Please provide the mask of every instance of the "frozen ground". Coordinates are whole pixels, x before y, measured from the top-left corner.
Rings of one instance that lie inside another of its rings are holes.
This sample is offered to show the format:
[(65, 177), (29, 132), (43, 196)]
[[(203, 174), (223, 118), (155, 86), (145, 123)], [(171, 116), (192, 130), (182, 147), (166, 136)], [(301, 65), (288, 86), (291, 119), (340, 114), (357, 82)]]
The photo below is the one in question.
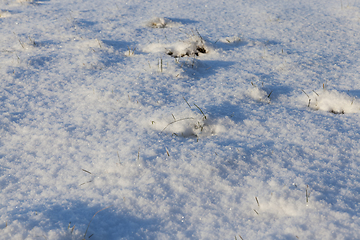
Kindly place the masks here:
[(360, 2), (343, 0), (295, 1), (250, 1), (188, 1), (42, 0), (1, 0), (0, 8), (0, 239), (203, 239), (360, 239), (360, 121)]

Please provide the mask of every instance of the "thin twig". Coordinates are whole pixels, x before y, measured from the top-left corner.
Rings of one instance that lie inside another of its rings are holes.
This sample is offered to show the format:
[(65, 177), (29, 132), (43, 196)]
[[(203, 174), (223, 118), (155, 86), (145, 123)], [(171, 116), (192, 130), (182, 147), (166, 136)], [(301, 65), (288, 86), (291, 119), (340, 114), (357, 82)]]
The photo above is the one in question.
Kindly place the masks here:
[(197, 29), (196, 30), (196, 31), (201, 40), (202, 45), (204, 42), (204, 40)]
[(206, 118), (206, 116), (203, 112), (200, 107), (198, 107), (194, 102), (194, 104), (200, 111), (203, 115), (204, 117), (205, 120)]
[(113, 205), (106, 207), (96, 212), (93, 216), (89, 223), (85, 232), (83, 240), (84, 239), (85, 239), (87, 232), (89, 228), (90, 224), (95, 216), (100, 212), (109, 208), (113, 206)]
[(81, 170), (85, 172), (87, 172), (85, 173), (91, 174), (91, 172), (84, 169)]
[(352, 106), (355, 99), (355, 97), (354, 97), (351, 103)]
[(319, 95), (315, 90), (312, 90), (318, 97)]
[(310, 98), (308, 94), (302, 89), (302, 93), (303, 91), (305, 95), (306, 94), (308, 98)]
[(118, 159), (119, 161), (120, 166), (121, 164), (121, 162), (120, 157), (118, 151), (117, 152)]
[(191, 109), (191, 106), (190, 105), (184, 97), (183, 98), (185, 102), (186, 102), (190, 109)]
[(21, 39), (18, 40), (21, 46), (25, 49), (25, 48), (21, 41), (19, 40)]
[(257, 203), (260, 208), (260, 205), (257, 197), (255, 197)]
[(162, 132), (170, 125), (177, 122), (185, 120), (191, 120), (195, 118), (189, 117), (187, 118), (185, 118), (174, 121), (168, 124), (161, 132)]
[(87, 182), (85, 182), (79, 185), (80, 186), (85, 185), (83, 184), (91, 183), (93, 181), (91, 180)]
[(100, 41), (97, 39), (96, 39), (98, 43), (100, 48), (102, 47)]
[(306, 192), (306, 203), (308, 203), (308, 199), (310, 196), (310, 194), (308, 190), (309, 189), (309, 185), (307, 185)]

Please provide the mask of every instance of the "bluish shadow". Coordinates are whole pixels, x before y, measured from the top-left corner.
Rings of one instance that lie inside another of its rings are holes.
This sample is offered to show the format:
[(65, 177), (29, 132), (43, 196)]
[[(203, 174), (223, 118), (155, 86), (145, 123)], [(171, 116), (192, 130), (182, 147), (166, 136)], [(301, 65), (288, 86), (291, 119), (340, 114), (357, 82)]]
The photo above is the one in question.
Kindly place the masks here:
[[(160, 219), (151, 217), (147, 218), (136, 217), (125, 211), (118, 211), (114, 206), (104, 206), (96, 205), (91, 207), (85, 202), (78, 200), (72, 200), (62, 204), (50, 204), (33, 206), (29, 208), (17, 208), (8, 214), (12, 217), (7, 221), (17, 221), (26, 223), (26, 227), (29, 231), (35, 227), (38, 227), (46, 232), (56, 229), (62, 229), (65, 233), (66, 229), (70, 234), (70, 228), (75, 225), (75, 229), (81, 232), (83, 237), (86, 231), (86, 239), (90, 237), (95, 240), (102, 239), (156, 239), (157, 234), (161, 231), (161, 227), (163, 224)], [(41, 219), (34, 217), (39, 214), (42, 215)], [(86, 230), (89, 224), (89, 227), (87, 231)], [(106, 207), (110, 208), (104, 209)]]
[(249, 42), (245, 40), (240, 40), (240, 41), (225, 43), (227, 42), (222, 42), (218, 41), (214, 43), (213, 42), (213, 47), (223, 50), (228, 50), (241, 47), (246, 46)]
[(236, 64), (236, 62), (230, 61), (224, 61), (208, 60), (204, 60), (188, 57), (184, 58), (180, 58), (179, 64), (182, 68), (184, 70), (183, 74), (190, 78), (196, 79), (205, 78), (215, 74), (218, 72), (220, 72), (225, 68), (229, 67), (235, 64)]
[(347, 90), (349, 91), (345, 91), (343, 92), (349, 95), (358, 98), (356, 99), (360, 99), (360, 90)]
[(164, 17), (174, 22), (177, 22), (185, 25), (187, 24), (191, 25), (189, 24), (196, 24), (199, 22), (197, 21), (188, 19), (176, 18), (172, 18)]
[(81, 27), (92, 27), (97, 24), (97, 22), (85, 20), (83, 19), (76, 19), (76, 24), (80, 26)]
[(101, 40), (103, 43), (109, 46), (113, 47), (114, 50), (124, 50), (124, 51), (128, 50), (128, 46), (129, 47), (131, 48), (132, 44), (128, 42), (115, 40), (108, 40), (105, 39)]

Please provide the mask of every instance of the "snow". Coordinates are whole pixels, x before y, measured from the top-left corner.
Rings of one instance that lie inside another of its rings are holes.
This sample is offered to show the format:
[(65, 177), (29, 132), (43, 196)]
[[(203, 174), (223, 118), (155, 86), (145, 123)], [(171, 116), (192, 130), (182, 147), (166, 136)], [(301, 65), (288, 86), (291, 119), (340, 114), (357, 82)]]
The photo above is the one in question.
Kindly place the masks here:
[(156, 17), (152, 19), (146, 24), (146, 26), (154, 28), (162, 28), (173, 27), (180, 26), (181, 24), (174, 22), (169, 19), (160, 17)]
[(359, 123), (360, 109), (359, 55), (360, 1), (231, 1), (131, 1), (5, 0), (0, 2), (0, 162), (0, 239), (235, 239), (326, 239), (359, 239), (360, 159)]
[[(313, 90), (312, 98), (309, 98), (309, 102), (308, 106), (314, 110), (318, 110), (327, 111), (336, 114), (355, 113), (360, 110), (360, 105), (355, 99), (344, 93), (340, 93), (336, 90), (328, 91), (325, 89), (319, 94)], [(310, 101), (314, 98), (313, 102)]]

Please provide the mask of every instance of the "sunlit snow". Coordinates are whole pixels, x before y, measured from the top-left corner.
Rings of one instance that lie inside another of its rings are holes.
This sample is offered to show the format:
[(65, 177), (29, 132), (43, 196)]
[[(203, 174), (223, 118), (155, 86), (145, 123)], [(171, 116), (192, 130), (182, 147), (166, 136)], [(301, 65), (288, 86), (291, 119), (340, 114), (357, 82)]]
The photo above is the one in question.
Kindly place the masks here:
[(304, 1), (266, 0), (222, 1), (95, 0), (89, 1), (50, 0), (2, 0), (0, 7), (0, 239), (94, 240), (141, 239), (294, 239), (360, 239), (360, 80), (359, 62), (360, 50), (360, 1), (335, 0)]

